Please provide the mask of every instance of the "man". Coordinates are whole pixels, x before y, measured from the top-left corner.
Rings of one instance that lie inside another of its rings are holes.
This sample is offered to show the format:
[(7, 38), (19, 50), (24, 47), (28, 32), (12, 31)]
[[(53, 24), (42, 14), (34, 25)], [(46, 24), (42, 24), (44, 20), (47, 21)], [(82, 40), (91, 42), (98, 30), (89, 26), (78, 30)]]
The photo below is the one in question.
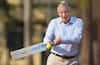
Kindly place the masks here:
[(46, 34), (43, 41), (44, 43), (53, 42), (53, 46), (54, 45), (51, 49), (51, 52), (49, 56), (47, 61), (47, 65), (79, 65), (79, 48), (80, 42), (82, 38), (83, 24), (83, 23), (82, 19), (75, 17), (70, 15), (70, 8), (68, 4), (69, 3), (64, 2), (66, 1), (61, 1), (57, 8), (57, 12), (59, 16), (59, 17), (52, 19), (49, 24), (47, 29)]

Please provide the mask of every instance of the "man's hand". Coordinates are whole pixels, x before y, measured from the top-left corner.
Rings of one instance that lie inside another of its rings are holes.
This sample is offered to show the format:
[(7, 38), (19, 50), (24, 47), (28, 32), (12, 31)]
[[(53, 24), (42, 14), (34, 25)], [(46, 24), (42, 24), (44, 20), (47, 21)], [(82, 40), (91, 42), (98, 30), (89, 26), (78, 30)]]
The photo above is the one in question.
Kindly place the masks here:
[(56, 44), (57, 45), (61, 43), (61, 39), (59, 38), (55, 38), (54, 42), (53, 40), (54, 44)]

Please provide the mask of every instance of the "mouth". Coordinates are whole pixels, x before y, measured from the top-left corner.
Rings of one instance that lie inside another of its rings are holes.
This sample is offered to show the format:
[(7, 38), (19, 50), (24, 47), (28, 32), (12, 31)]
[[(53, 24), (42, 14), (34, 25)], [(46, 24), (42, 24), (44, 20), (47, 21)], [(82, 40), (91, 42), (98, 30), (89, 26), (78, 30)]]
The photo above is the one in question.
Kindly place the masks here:
[(64, 17), (61, 19), (65, 20), (69, 19), (69, 17)]
[(71, 18), (67, 17), (63, 17), (62, 19), (64, 22), (69, 20)]

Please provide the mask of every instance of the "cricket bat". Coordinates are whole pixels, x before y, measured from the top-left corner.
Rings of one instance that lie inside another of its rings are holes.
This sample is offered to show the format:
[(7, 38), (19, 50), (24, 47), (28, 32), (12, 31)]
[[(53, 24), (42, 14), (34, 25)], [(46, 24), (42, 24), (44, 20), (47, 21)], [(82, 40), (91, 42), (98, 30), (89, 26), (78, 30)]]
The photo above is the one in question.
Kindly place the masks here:
[(16, 60), (16, 59), (20, 59), (31, 55), (37, 53), (41, 52), (46, 51), (46, 50), (51, 48), (51, 44), (50, 43), (46, 44), (43, 44), (42, 42), (40, 43), (39, 43), (35, 45), (30, 46), (25, 48), (19, 49), (11, 52), (11, 57)]

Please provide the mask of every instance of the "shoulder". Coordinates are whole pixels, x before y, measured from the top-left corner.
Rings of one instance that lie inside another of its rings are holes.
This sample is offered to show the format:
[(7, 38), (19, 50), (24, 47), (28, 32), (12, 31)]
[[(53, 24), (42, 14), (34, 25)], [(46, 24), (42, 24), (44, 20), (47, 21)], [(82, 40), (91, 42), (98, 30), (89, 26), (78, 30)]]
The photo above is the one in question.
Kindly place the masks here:
[(54, 18), (50, 20), (49, 24), (56, 24), (60, 21), (60, 17), (56, 17), (58, 18)]
[(78, 24), (84, 24), (83, 20), (81, 19), (83, 18), (77, 18), (79, 17), (72, 16), (71, 19), (73, 23)]

